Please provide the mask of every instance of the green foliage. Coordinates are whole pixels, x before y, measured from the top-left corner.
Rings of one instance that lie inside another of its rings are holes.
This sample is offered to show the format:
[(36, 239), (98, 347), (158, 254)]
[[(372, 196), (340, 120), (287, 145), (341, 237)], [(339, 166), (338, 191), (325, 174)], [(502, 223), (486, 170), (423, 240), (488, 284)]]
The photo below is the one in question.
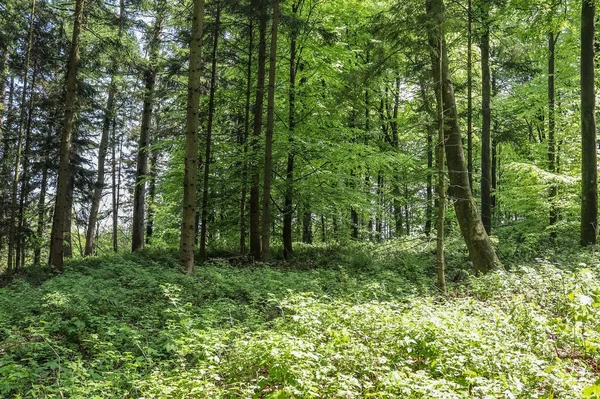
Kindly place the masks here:
[[(526, 267), (513, 266), (513, 273), (468, 278), (451, 289), (452, 295), (444, 298), (435, 293), (431, 279), (433, 258), (426, 241), (402, 241), (379, 246), (358, 244), (298, 248), (296, 264), (266, 266), (261, 264), (232, 266), (226, 260), (213, 260), (198, 268), (194, 276), (178, 274), (175, 253), (153, 250), (131, 255), (105, 257), (70, 263), (63, 275), (44, 281), (42, 274), (20, 278), (0, 291), (0, 392), (3, 397), (44, 398), (94, 398), (119, 397), (172, 398), (204, 397), (219, 398), (248, 397), (291, 398), (341, 397), (430, 398), (506, 397), (511, 398), (594, 398), (598, 390), (595, 375), (600, 354), (600, 285), (597, 279), (598, 256), (591, 251), (557, 256), (556, 266), (539, 258)], [(456, 255), (450, 256), (450, 272), (468, 269)], [(462, 250), (450, 246), (453, 255)]]

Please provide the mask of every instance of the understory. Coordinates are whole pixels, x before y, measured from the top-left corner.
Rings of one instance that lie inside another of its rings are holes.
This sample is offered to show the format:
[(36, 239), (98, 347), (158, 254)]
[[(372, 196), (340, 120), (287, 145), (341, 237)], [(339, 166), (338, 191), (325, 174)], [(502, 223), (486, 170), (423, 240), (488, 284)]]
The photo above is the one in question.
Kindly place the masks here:
[(448, 249), (450, 292), (446, 297), (437, 292), (434, 283), (434, 243), (422, 239), (400, 242), (300, 247), (293, 263), (253, 264), (234, 259), (216, 259), (197, 267), (193, 277), (177, 272), (177, 253), (166, 250), (107, 256), (69, 262), (63, 274), (52, 278), (43, 270), (28, 270), (0, 292), (0, 397), (12, 398), (485, 398), (599, 398), (600, 352), (600, 281), (600, 254), (592, 250), (524, 257), (520, 261), (503, 259), (511, 272), (477, 277), (470, 274), (465, 249), (453, 242)]

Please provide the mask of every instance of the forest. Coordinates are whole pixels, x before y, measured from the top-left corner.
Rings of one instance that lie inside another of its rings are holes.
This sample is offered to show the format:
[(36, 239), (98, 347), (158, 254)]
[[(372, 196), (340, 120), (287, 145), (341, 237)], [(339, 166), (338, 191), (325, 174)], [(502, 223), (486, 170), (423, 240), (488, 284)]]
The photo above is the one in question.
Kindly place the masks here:
[(595, 0), (4, 0), (0, 2), (0, 398), (291, 398), (600, 399), (600, 258), (598, 212), (597, 70), (600, 64)]

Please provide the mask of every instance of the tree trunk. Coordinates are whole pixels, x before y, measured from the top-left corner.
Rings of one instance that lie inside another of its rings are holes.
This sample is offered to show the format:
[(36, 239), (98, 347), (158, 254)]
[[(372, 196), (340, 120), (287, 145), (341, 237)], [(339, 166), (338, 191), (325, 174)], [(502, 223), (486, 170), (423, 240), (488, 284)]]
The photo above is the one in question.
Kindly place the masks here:
[[(556, 173), (555, 125), (555, 46), (557, 38), (553, 32), (549, 32), (548, 37), (548, 155), (548, 168), (550, 173)], [(556, 204), (557, 186), (554, 182), (551, 185), (549, 195), (550, 208), (549, 221), (550, 226), (554, 226), (558, 220), (558, 216)], [(551, 234), (552, 239), (556, 237), (556, 231), (552, 229)]]
[[(434, 77), (436, 81), (437, 124), (438, 128), (436, 151), (436, 165), (438, 170), (437, 179), (437, 200), (438, 206), (436, 230), (437, 231), (436, 242), (436, 271), (438, 284), (438, 288), (444, 293), (446, 292), (445, 269), (445, 244), (444, 240), (445, 232), (445, 208), (446, 204), (445, 177), (444, 169), (445, 165), (444, 159), (445, 143), (446, 139), (444, 133), (444, 110), (443, 87), (443, 77), (442, 73), (443, 69), (443, 58), (439, 57), (434, 61), (438, 61), (437, 68), (438, 75)], [(437, 51), (439, 55), (443, 53), (443, 37), (439, 36), (437, 48), (432, 51)]]
[[(36, 4), (36, 0), (32, 0), (25, 60), (25, 67), (23, 77), (23, 82), (22, 95), (20, 105), (20, 112), (15, 163), (11, 194), (11, 207), (9, 225), (9, 241), (7, 263), (7, 275), (11, 275), (14, 268), (18, 267), (20, 254), (18, 250), (20, 249), (20, 233), (17, 228), (16, 223), (18, 210), (17, 197), (21, 174), (21, 161), (23, 141), (23, 134), (25, 123), (25, 115), (28, 108), (26, 104), (27, 96), (30, 61), (33, 42), (33, 35)], [(15, 246), (17, 246), (16, 265), (12, 259), (15, 258)], [(33, 96), (33, 89), (30, 95)]]
[(263, 204), (262, 227), (262, 260), (268, 263), (270, 256), (270, 235), (271, 213), (270, 209), (271, 203), (272, 160), (272, 146), (274, 131), (274, 121), (276, 66), (278, 24), (279, 18), (279, 0), (273, 0), (273, 11), (269, 67), (269, 76), (266, 131), (265, 140), (265, 159), (263, 181)]
[(250, 253), (255, 260), (260, 260), (261, 256), (261, 235), (260, 212), (260, 175), (259, 164), (260, 138), (262, 129), (263, 119), (264, 90), (265, 74), (266, 50), (267, 10), (267, 0), (260, 0), (257, 5), (260, 9), (259, 28), (259, 46), (257, 80), (252, 145), (253, 152), (252, 157), (252, 171), (250, 195)]
[(48, 131), (46, 136), (44, 149), (46, 153), (45, 154), (44, 161), (42, 167), (42, 177), (38, 202), (38, 216), (36, 232), (36, 245), (34, 251), (34, 266), (40, 266), (41, 262), (41, 244), (44, 231), (46, 224), (45, 218), (46, 214), (46, 194), (48, 183), (48, 169), (50, 165), (50, 148), (52, 139), (53, 131), (51, 127), (48, 127)]
[(490, 234), (491, 230), (492, 211), (491, 206), (491, 182), (492, 178), (491, 171), (491, 80), (489, 56), (490, 50), (489, 10), (487, 5), (483, 3), (483, 24), (484, 24), (480, 47), (481, 51), (482, 85), (482, 144), (481, 167), (481, 216), (483, 224), (487, 233)]
[[(107, 103), (104, 112), (102, 133), (99, 148), (97, 177), (94, 189), (86, 233), (86, 238), (84, 256), (88, 256), (92, 254), (94, 246), (94, 240), (96, 236), (97, 218), (103, 191), (105, 188), (105, 162), (108, 151), (109, 137), (111, 124), (114, 118), (115, 110), (115, 98), (117, 91), (116, 75), (120, 66), (118, 58), (115, 58), (111, 67), (111, 79), (109, 87)], [(121, 39), (124, 26), (125, 9), (124, 0), (120, 0), (120, 19), (119, 24), (118, 39)]]
[(207, 257), (206, 248), (207, 223), (208, 209), (209, 185), (211, 158), (212, 132), (215, 108), (216, 75), (218, 42), (220, 25), (220, 16), (221, 12), (220, 5), (217, 5), (215, 26), (214, 24), (212, 55), (211, 64), (211, 76), (209, 94), (209, 109), (207, 125), (205, 151), (205, 157), (203, 183), (202, 196), (201, 221), (200, 244), (200, 251), (199, 256), (201, 261), (205, 261)]
[(26, 241), (25, 226), (26, 228), (25, 214), (25, 210), (30, 191), (29, 170), (29, 166), (31, 153), (32, 129), (32, 123), (34, 104), (35, 87), (37, 75), (37, 68), (34, 66), (28, 106), (26, 127), (25, 128), (25, 145), (23, 153), (22, 172), (22, 180), (20, 193), (18, 217), (18, 233), (16, 250), (17, 256), (15, 267), (15, 271), (18, 271), (19, 266), (24, 266), (25, 257)]
[(5, 109), (5, 104), (7, 84), (8, 68), (8, 51), (4, 51), (0, 63), (0, 139), (2, 139), (2, 131), (4, 119)]
[(149, 45), (149, 57), (148, 64), (144, 72), (144, 80), (145, 84), (143, 104), (143, 111), (141, 125), (141, 130), (138, 144), (136, 176), (135, 181), (133, 201), (132, 240), (132, 251), (136, 251), (143, 248), (144, 244), (144, 236), (145, 224), (144, 220), (145, 214), (146, 184), (149, 146), (150, 144), (150, 131), (154, 104), (156, 77), (157, 73), (156, 68), (156, 63), (159, 55), (160, 37), (163, 20), (162, 11), (158, 12), (152, 32)]
[[(465, 161), (455, 101), (453, 86), (449, 74), (447, 54), (443, 30), (444, 12), (443, 0), (427, 0), (427, 12), (432, 23), (429, 27), (429, 42), (431, 47), (434, 78), (443, 77), (442, 85), (444, 110), (444, 126), (445, 148), (450, 183), (449, 194), (454, 203), (455, 212), (475, 270), (479, 272), (486, 272), (502, 268), (483, 225), (472, 196), (469, 184), (467, 166)], [(441, 41), (442, 49), (441, 55), (437, 49)]]
[(582, 0), (581, 38), (581, 118), (582, 140), (582, 194), (581, 217), (581, 246), (594, 245), (597, 239), (598, 213), (597, 142), (596, 137), (595, 98), (594, 50), (595, 28), (595, 3), (591, 0)]
[[(293, 196), (294, 170), (295, 153), (294, 142), (294, 134), (296, 122), (295, 108), (296, 92), (296, 76), (297, 40), (298, 30), (295, 24), (291, 27), (290, 40), (289, 87), (288, 99), (289, 97), (288, 141), (289, 145), (287, 161), (286, 176), (286, 184), (283, 214), (283, 230), (282, 234), (283, 246), (283, 256), (288, 261), (292, 256), (293, 251), (292, 242)], [(292, 5), (293, 18), (297, 19), (298, 3), (294, 2)]]
[(79, 58), (79, 40), (83, 19), (84, 0), (76, 0), (74, 18), (74, 23), (71, 47), (69, 58), (68, 67), (66, 89), (65, 112), (61, 141), (58, 179), (51, 237), (50, 262), (53, 272), (58, 273), (63, 272), (63, 259), (64, 221), (68, 211), (69, 204), (68, 198), (70, 186), (70, 177), (71, 143), (73, 127), (74, 112), (77, 84), (77, 70)]
[[(151, 151), (149, 166), (149, 171), (148, 175), (149, 179), (148, 198), (148, 204), (146, 225), (145, 242), (146, 245), (150, 245), (153, 236), (154, 230), (154, 221), (156, 213), (156, 187), (157, 169), (158, 155), (157, 151)], [(158, 120), (156, 125), (158, 129)]]
[[(118, 251), (118, 226), (119, 208), (120, 198), (121, 168), (121, 147), (116, 135), (116, 114), (112, 121), (112, 191), (112, 242), (113, 250), (116, 254)], [(116, 149), (119, 144), (119, 155), (118, 170), (117, 167), (117, 153)]]
[(190, 274), (194, 272), (194, 249), (195, 235), (196, 201), (198, 166), (198, 134), (199, 120), (200, 80), (202, 73), (202, 42), (204, 15), (204, 0), (194, 0), (194, 6), (192, 27), (190, 43), (190, 57), (188, 83), (186, 121), (186, 135), (185, 160), (183, 213), (180, 243), (180, 268)]
[(246, 74), (246, 99), (245, 108), (244, 131), (240, 141), (240, 145), (243, 145), (243, 156), (241, 178), (240, 218), (240, 253), (244, 256), (246, 253), (246, 211), (247, 189), (247, 175), (248, 163), (247, 159), (249, 130), (250, 126), (250, 110), (251, 106), (250, 102), (252, 83), (251, 84), (252, 74), (253, 42), (254, 36), (253, 21), (251, 17), (249, 25), (249, 36), (248, 59)]
[(473, 185), (473, 134), (472, 89), (473, 86), (472, 81), (472, 27), (472, 0), (468, 0), (468, 6), (467, 10), (468, 16), (468, 37), (467, 60), (467, 139), (467, 166), (469, 177), (469, 184), (472, 191)]

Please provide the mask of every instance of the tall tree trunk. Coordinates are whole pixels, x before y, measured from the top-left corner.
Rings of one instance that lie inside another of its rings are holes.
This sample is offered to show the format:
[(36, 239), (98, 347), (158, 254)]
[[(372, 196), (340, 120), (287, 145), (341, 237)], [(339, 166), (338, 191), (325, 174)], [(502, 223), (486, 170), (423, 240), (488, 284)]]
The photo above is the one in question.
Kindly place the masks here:
[[(12, 139), (9, 134), (5, 134), (2, 138), (2, 152), (3, 156), (0, 160), (0, 176), (8, 176), (10, 168), (9, 159), (10, 150)], [(11, 76), (10, 80), (8, 101), (7, 115), (6, 124), (8, 128), (12, 125), (13, 113), (13, 106), (15, 94), (14, 77)], [(0, 221), (5, 221), (9, 213), (8, 191), (6, 187), (0, 187)], [(2, 250), (6, 233), (3, 229), (0, 229), (0, 250)]]
[(263, 205), (262, 228), (262, 260), (268, 263), (270, 256), (270, 235), (271, 213), (270, 209), (271, 201), (272, 161), (272, 146), (274, 131), (274, 121), (276, 66), (278, 24), (279, 16), (279, 0), (273, 0), (273, 11), (270, 52), (269, 69), (268, 101), (267, 106), (267, 120), (265, 140), (265, 159), (263, 181)]
[(247, 175), (248, 163), (247, 159), (248, 147), (248, 141), (250, 125), (250, 113), (251, 103), (250, 103), (252, 84), (252, 66), (254, 33), (252, 17), (249, 24), (249, 36), (248, 59), (246, 74), (246, 97), (245, 108), (244, 131), (240, 141), (240, 145), (243, 145), (243, 156), (241, 178), (240, 218), (240, 253), (244, 256), (246, 253), (246, 211), (247, 189)]
[(111, 124), (115, 110), (115, 97), (117, 88), (114, 74), (111, 79), (105, 113), (104, 113), (102, 133), (99, 147), (98, 164), (97, 177), (94, 189), (89, 217), (87, 226), (84, 256), (92, 255), (94, 246), (94, 240), (96, 233), (97, 218), (101, 199), (105, 184), (105, 161), (108, 150), (109, 135)]
[(148, 156), (150, 141), (150, 131), (153, 112), (155, 94), (156, 74), (157, 76), (156, 65), (159, 54), (160, 41), (163, 19), (162, 10), (160, 10), (157, 15), (150, 39), (149, 48), (149, 60), (144, 72), (144, 80), (145, 84), (143, 104), (143, 111), (141, 125), (141, 130), (138, 144), (137, 157), (137, 162), (133, 201), (132, 242), (132, 251), (136, 251), (143, 248), (144, 242), (145, 222), (146, 182), (148, 170)]
[(592, 245), (596, 243), (598, 222), (598, 206), (597, 149), (595, 107), (595, 78), (594, 69), (595, 65), (594, 54), (595, 24), (595, 2), (591, 0), (582, 0), (581, 41), (581, 111), (582, 145), (582, 194), (581, 217), (581, 235), (580, 240), (582, 246)]
[(41, 262), (41, 243), (46, 223), (45, 217), (46, 215), (46, 194), (48, 183), (48, 169), (50, 165), (50, 148), (52, 139), (53, 131), (52, 127), (49, 127), (46, 137), (44, 149), (45, 153), (44, 160), (42, 166), (42, 177), (40, 189), (40, 193), (38, 199), (36, 237), (36, 245), (34, 251), (34, 266), (40, 266)]
[(204, 0), (194, 0), (194, 6), (192, 28), (190, 43), (190, 57), (188, 81), (186, 124), (186, 135), (184, 185), (183, 214), (180, 243), (180, 256), (179, 261), (181, 269), (192, 275), (194, 270), (194, 249), (195, 235), (196, 201), (198, 166), (198, 139), (199, 117), (199, 104), (201, 87), (200, 80), (202, 73), (202, 42), (204, 15)]
[(261, 236), (260, 213), (260, 176), (259, 163), (260, 139), (263, 122), (264, 89), (265, 75), (266, 50), (267, 10), (267, 0), (260, 0), (257, 5), (260, 9), (259, 26), (259, 43), (258, 64), (256, 94), (252, 146), (253, 151), (252, 158), (252, 170), (250, 194), (250, 252), (255, 260), (260, 260), (261, 256)]
[(489, 235), (491, 231), (492, 212), (491, 205), (491, 182), (492, 178), (491, 171), (491, 85), (490, 62), (489, 57), (490, 51), (489, 6), (483, 3), (483, 30), (480, 47), (481, 51), (482, 85), (482, 134), (481, 177), (481, 218), (486, 231)]
[(220, 26), (220, 18), (221, 12), (220, 5), (217, 5), (215, 26), (214, 24), (212, 55), (211, 64), (211, 76), (209, 94), (209, 109), (207, 125), (205, 151), (205, 157), (203, 183), (202, 196), (201, 219), (200, 246), (200, 252), (199, 254), (201, 261), (205, 261), (207, 257), (206, 248), (208, 207), (209, 183), (211, 158), (212, 132), (215, 108), (216, 75), (218, 42)]
[(473, 187), (473, 117), (472, 94), (473, 81), (472, 76), (472, 22), (473, 18), (472, 13), (472, 0), (468, 0), (468, 6), (467, 10), (468, 16), (468, 38), (467, 61), (467, 97), (468, 95), (467, 104), (467, 166), (469, 177), (469, 184), (472, 191)]
[[(555, 52), (555, 46), (557, 38), (553, 32), (549, 32), (548, 35), (548, 155), (547, 153), (549, 173), (556, 173), (556, 165), (555, 161), (556, 157), (555, 138)], [(556, 203), (557, 187), (555, 183), (551, 183), (549, 195), (550, 208), (549, 221), (550, 226), (554, 226), (558, 218), (558, 213)], [(551, 235), (552, 239), (556, 237), (556, 231), (552, 230)]]
[[(295, 107), (296, 93), (296, 73), (297, 51), (297, 43), (298, 29), (295, 23), (291, 28), (290, 39), (289, 86), (288, 100), (289, 98), (288, 141), (289, 147), (288, 152), (286, 174), (286, 185), (283, 214), (283, 229), (282, 233), (283, 249), (283, 256), (288, 261), (292, 256), (293, 251), (292, 242), (293, 197), (294, 179), (294, 163), (295, 159), (294, 134), (296, 123)], [(292, 5), (293, 18), (296, 19), (299, 5), (296, 1)]]
[[(26, 104), (31, 54), (33, 43), (33, 36), (36, 5), (36, 0), (32, 0), (25, 60), (25, 67), (23, 77), (23, 84), (21, 101), (20, 106), (20, 112), (15, 163), (12, 185), (11, 196), (11, 207), (9, 225), (9, 241), (7, 265), (7, 275), (11, 275), (15, 267), (18, 267), (20, 254), (17, 252), (16, 256), (17, 260), (16, 265), (14, 264), (15, 250), (15, 245), (19, 246), (20, 238), (20, 232), (17, 232), (16, 222), (18, 210), (17, 198), (19, 185), (21, 176), (21, 161), (23, 141), (23, 133), (25, 125), (25, 113), (28, 108)], [(33, 96), (33, 89), (30, 94)]]
[(8, 51), (4, 51), (1, 58), (0, 63), (0, 139), (2, 139), (2, 131), (4, 119), (5, 109), (5, 103), (7, 86), (8, 68)]
[[(453, 86), (450, 77), (448, 65), (448, 59), (443, 31), (444, 9), (443, 0), (426, 0), (427, 12), (431, 23), (428, 27), (429, 31), (429, 42), (431, 47), (433, 75), (436, 80), (441, 75), (443, 79), (442, 88), (445, 120), (444, 125), (445, 153), (447, 161), (450, 184), (448, 192), (454, 203), (455, 212), (475, 270), (479, 272), (486, 272), (502, 268), (481, 220), (470, 190), (467, 166), (465, 161), (455, 101)], [(436, 50), (442, 42), (442, 53)]]
[(29, 167), (31, 152), (32, 130), (32, 123), (34, 104), (35, 87), (37, 75), (37, 70), (34, 64), (27, 115), (27, 120), (25, 128), (25, 145), (23, 153), (22, 172), (22, 182), (20, 188), (18, 218), (18, 233), (16, 251), (17, 254), (15, 267), (15, 271), (18, 271), (19, 266), (24, 266), (25, 257), (26, 241), (25, 226), (26, 228), (25, 213), (25, 209), (27, 205), (27, 200), (30, 190), (29, 171)]
[[(151, 151), (151, 154), (149, 164), (149, 171), (148, 175), (149, 179), (148, 196), (148, 204), (146, 225), (145, 242), (146, 245), (150, 245), (153, 236), (154, 230), (154, 221), (156, 214), (156, 183), (157, 173), (158, 151)], [(158, 121), (156, 125), (158, 128)]]
[[(118, 221), (119, 213), (120, 193), (121, 171), (121, 146), (116, 134), (116, 114), (112, 121), (112, 146), (111, 150), (112, 154), (112, 188), (111, 192), (112, 196), (112, 242), (113, 250), (116, 254), (118, 251)], [(118, 170), (117, 168), (117, 146), (119, 146), (119, 155)]]
[[(438, 208), (436, 230), (437, 234), (436, 239), (436, 271), (438, 284), (438, 288), (444, 293), (446, 292), (445, 269), (445, 244), (444, 240), (445, 232), (445, 210), (446, 202), (445, 175), (444, 171), (445, 165), (444, 159), (445, 145), (444, 123), (443, 72), (443, 57), (437, 57), (437, 69), (438, 75), (434, 77), (436, 81), (436, 94), (438, 131), (436, 149), (436, 165), (438, 170), (437, 179), (437, 188), (436, 186)], [(443, 37), (439, 36), (436, 50), (439, 54), (443, 54)]]
[[(94, 246), (94, 240), (96, 236), (97, 218), (103, 191), (105, 188), (105, 162), (108, 151), (110, 127), (115, 115), (115, 98), (117, 91), (116, 75), (120, 66), (118, 57), (113, 60), (111, 68), (111, 80), (109, 86), (107, 102), (104, 112), (102, 133), (99, 148), (97, 176), (88, 220), (85, 245), (84, 256), (88, 256), (92, 254)], [(125, 21), (125, 9), (124, 0), (120, 0), (120, 11), (118, 39), (121, 40)]]
[[(433, 177), (431, 172), (427, 172), (426, 202), (426, 207), (425, 214), (426, 218), (424, 232), (429, 237), (432, 228), (433, 202)], [(431, 123), (427, 123), (427, 164), (428, 170), (432, 170), (433, 166), (434, 152), (437, 151), (437, 145), (434, 149), (433, 140), (435, 132), (435, 126)], [(420, 83), (420, 88), (424, 109), (429, 116), (433, 119), (438, 117), (431, 107), (427, 93), (426, 83), (423, 78)]]
[[(73, 157), (71, 157), (70, 165), (72, 166), (69, 175), (69, 180), (67, 193), (66, 210), (63, 221), (63, 257), (68, 259), (72, 257), (72, 221), (75, 178), (75, 172), (72, 170), (73, 166)], [(77, 150), (75, 144), (77, 140), (75, 136), (76, 132), (75, 130), (73, 137), (73, 145), (71, 154), (73, 155)]]

